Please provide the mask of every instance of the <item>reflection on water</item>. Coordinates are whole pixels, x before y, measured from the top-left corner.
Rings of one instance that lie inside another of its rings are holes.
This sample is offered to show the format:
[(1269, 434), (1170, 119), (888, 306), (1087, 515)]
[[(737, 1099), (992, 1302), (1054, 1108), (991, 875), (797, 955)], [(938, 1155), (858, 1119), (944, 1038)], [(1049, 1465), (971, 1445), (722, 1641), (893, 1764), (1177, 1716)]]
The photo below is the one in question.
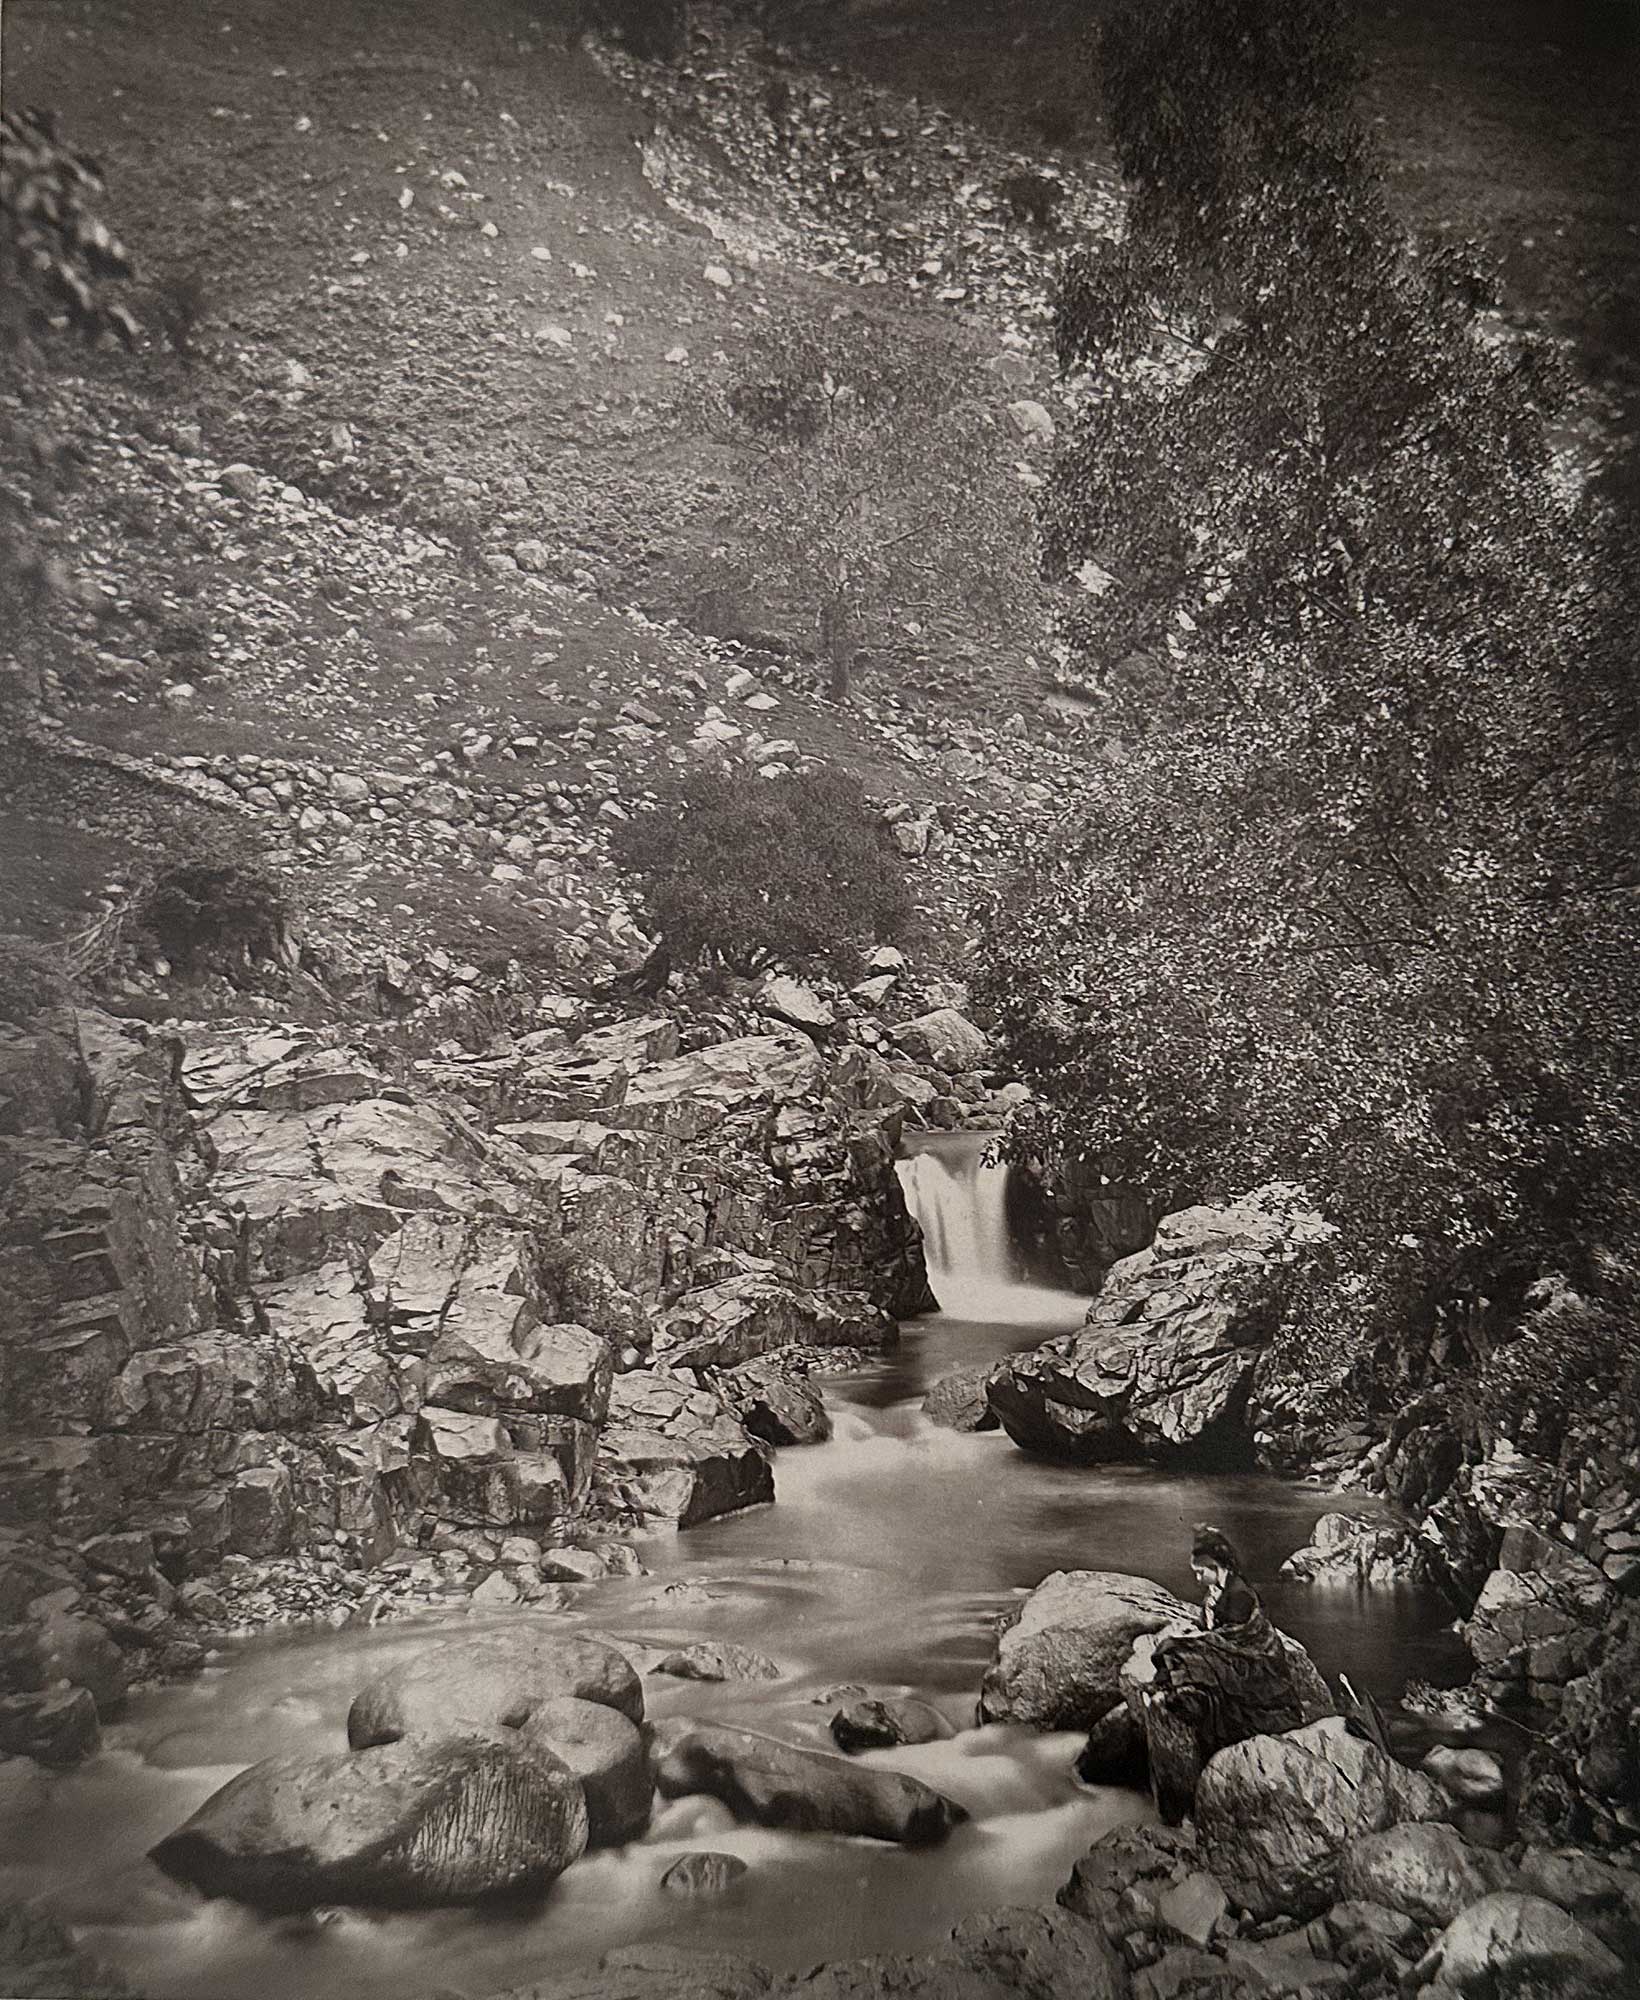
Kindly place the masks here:
[[(931, 1428), (917, 1406), (930, 1381), (1078, 1320), (1080, 1301), (1034, 1292), (998, 1320), (938, 1315), (907, 1329), (900, 1351), (826, 1386), (837, 1424), (831, 1444), (778, 1454), (778, 1504), (643, 1545), (650, 1575), (595, 1586), (545, 1625), (672, 1643), (707, 1637), (752, 1646), (780, 1662), (781, 1682), (714, 1686), (650, 1678), (650, 1713), (733, 1720), (829, 1749), (827, 1690), (845, 1682), (930, 1698), (965, 1732), (952, 1741), (873, 1755), (870, 1761), (915, 1773), (969, 1806), (974, 1818), (939, 1849), (910, 1853), (875, 1843), (738, 1828), (714, 1801), (681, 1800), (664, 1807), (644, 1841), (578, 1862), (537, 1909), (506, 1915), (329, 1913), (326, 1921), (267, 1919), (225, 1903), (207, 1904), (161, 1877), (144, 1853), (238, 1768), (264, 1755), (340, 1748), (347, 1705), (363, 1680), (444, 1633), (474, 1634), (509, 1618), (461, 1616), (248, 1645), (196, 1683), (142, 1697), (89, 1767), (55, 1777), (15, 1760), (0, 1767), (0, 1895), (43, 1894), (144, 1991), (185, 2000), (332, 2000), (495, 1989), (626, 1943), (660, 1937), (789, 1964), (930, 1944), (974, 1909), (1048, 1899), (1104, 1827), (1148, 1814), (1137, 1795), (1080, 1790), (1069, 1776), (1077, 1738), (969, 1726), (997, 1615), (1055, 1568), (1139, 1571), (1187, 1593), (1190, 1524), (1210, 1517), (1236, 1540), (1278, 1620), (1307, 1644), (1320, 1665), (1392, 1700), (1407, 1676), (1455, 1680), (1463, 1662), (1443, 1605), (1417, 1592), (1318, 1591), (1280, 1584), (1274, 1573), (1329, 1501), (1260, 1477), (1182, 1477), (1138, 1468), (1086, 1469), (1029, 1460), (998, 1435), (967, 1437)], [(740, 1854), (751, 1871), (727, 1899), (679, 1905), (657, 1886), (676, 1855), (702, 1845)], [(951, 1211), (936, 1281), (947, 1284), (989, 1225)]]

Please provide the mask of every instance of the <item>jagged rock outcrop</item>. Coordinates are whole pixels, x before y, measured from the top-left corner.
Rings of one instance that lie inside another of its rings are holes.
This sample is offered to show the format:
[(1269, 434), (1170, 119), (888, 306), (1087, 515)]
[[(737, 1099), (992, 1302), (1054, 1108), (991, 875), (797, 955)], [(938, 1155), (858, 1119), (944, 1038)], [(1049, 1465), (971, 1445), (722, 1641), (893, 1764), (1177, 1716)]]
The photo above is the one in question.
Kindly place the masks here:
[(270, 1759), (252, 1766), (210, 1797), (181, 1828), (158, 1843), (151, 1855), (165, 1871), (213, 1896), (224, 1896), (272, 1911), (295, 1911), (336, 1903), (429, 1908), (543, 1890), (587, 1845), (587, 1813), (580, 1783), (558, 1759), (522, 1740), (456, 1734), (309, 1759)]
[(600, 1442), (600, 1476), (608, 1482), (622, 1502), (647, 1518), (667, 1520), (684, 1527), (774, 1499), (774, 1483), (767, 1452), (710, 1392), (695, 1387), (685, 1378), (640, 1369), (617, 1378), (608, 1421)]
[[(184, 1044), (80, 1009), (0, 1039), (0, 1527), (16, 1533), (0, 1620), (23, 1626), (105, 1610), (131, 1674), (166, 1674), (198, 1664), (208, 1623), (232, 1615), (203, 1583), (225, 1558), (304, 1559), (337, 1581), (454, 1532), (496, 1601), (516, 1601), (521, 1585), (492, 1573), (494, 1547), (520, 1531), (551, 1544), (602, 1505), (686, 1525), (773, 1496), (766, 1443), (825, 1433), (818, 1400), (773, 1373), (711, 1383), (791, 1346), (880, 1345), (895, 1332), (889, 1314), (931, 1306), (919, 1241), (893, 1169), (901, 1102), (889, 1067), (857, 1045), (831, 1058), (790, 1030), (681, 1051), (677, 1022), (657, 1015), (582, 1032), (544, 1026), (483, 1057), (444, 1053), (413, 1065), (413, 1092), (387, 1058), (293, 1029), (198, 1031)], [(62, 1759), (97, 1742), (95, 1707), (118, 1694), (79, 1678), (92, 1704), (54, 1692), (27, 1644), (0, 1642), (0, 1727), (8, 1744)], [(134, 1533), (144, 1554), (135, 1567), (101, 1570), (78, 1551), (115, 1531)]]
[(1252, 1441), (1244, 1421), (1255, 1365), (1279, 1321), (1279, 1270), (1327, 1234), (1327, 1226), (1289, 1190), (1269, 1188), (1223, 1208), (1195, 1208), (1162, 1219), (1151, 1246), (1113, 1266), (1082, 1330), (1003, 1361), (988, 1380), (988, 1398), (1005, 1431), (1023, 1449), (1084, 1462), (1124, 1459), (1238, 1461), (1251, 1459)]
[(1532, 1528), (1516, 1526), (1504, 1533), (1497, 1567), (1488, 1578), (1463, 1629), (1481, 1683), (1497, 1693), (1532, 1693), (1546, 1686), (1563, 1687), (1592, 1665), (1603, 1624), (1615, 1597), (1602, 1571), (1584, 1556)]

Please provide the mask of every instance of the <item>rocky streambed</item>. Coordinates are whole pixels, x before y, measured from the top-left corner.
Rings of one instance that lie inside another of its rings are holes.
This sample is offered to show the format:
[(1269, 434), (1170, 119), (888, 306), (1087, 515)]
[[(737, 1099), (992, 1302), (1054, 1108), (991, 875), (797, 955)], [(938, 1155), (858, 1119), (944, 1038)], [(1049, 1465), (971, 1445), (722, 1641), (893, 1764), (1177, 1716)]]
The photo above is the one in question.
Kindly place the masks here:
[[(710, 1039), (665, 1017), (561, 1022), (479, 1056), (454, 1045), (415, 1059), (298, 1033), (147, 1038), (83, 1012), (8, 1045), (7, 1252), (18, 1312), (7, 1337), (4, 1723), (14, 1756), (0, 1764), (0, 1895), (48, 1909), (140, 1991), (203, 1996), (522, 1990), (548, 1995), (772, 1992), (822, 1960), (840, 1992), (1172, 1992), (1207, 1977), (1225, 1993), (1310, 1990), (1331, 1961), (1387, 1992), (1487, 1896), (1535, 1897), (1574, 1929), (1508, 1902), (1449, 1948), (1477, 1992), (1522, 1936), (1598, 1980), (1631, 1921), (1623, 1871), (1500, 1848), (1498, 1764), (1459, 1715), (1400, 1727), (1404, 1768), (1326, 1720), (1318, 1737), (1270, 1738), (1187, 1835), (1156, 1830), (1148, 1797), (1093, 1753), (1136, 1646), (1180, 1611), (1192, 1522), (1212, 1518), (1238, 1542), (1276, 1620), (1326, 1675), (1393, 1704), (1408, 1681), (1455, 1683), (1470, 1662), (1403, 1522), (1258, 1471), (1266, 1274), (1300, 1249), (1313, 1224), (1284, 1197), (1174, 1217), (1111, 1277), (1097, 1305), (1024, 1280), (1011, 1249), (1004, 1175), (981, 1157), (995, 1114), (974, 1030), (936, 1005), (865, 1048), (774, 1014), (757, 1034)], [(1605, 1616), (1610, 1594), (1518, 1531), (1468, 1634), (1482, 1664), (1584, 1664), (1548, 1621)], [(1351, 1856), (1408, 1823), (1414, 1852)], [(979, 1132), (907, 1140), (906, 1128), (970, 1119)], [(605, 1667), (553, 1678), (577, 1646)]]

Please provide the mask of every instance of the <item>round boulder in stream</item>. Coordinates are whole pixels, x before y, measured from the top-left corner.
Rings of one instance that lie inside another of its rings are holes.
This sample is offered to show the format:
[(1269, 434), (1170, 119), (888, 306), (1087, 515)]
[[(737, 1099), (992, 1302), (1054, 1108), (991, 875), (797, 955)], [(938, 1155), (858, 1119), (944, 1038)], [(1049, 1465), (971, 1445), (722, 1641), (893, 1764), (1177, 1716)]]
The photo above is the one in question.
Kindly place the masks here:
[(419, 1734), (435, 1735), (466, 1728), (520, 1727), (544, 1701), (567, 1696), (608, 1706), (638, 1723), (644, 1714), (641, 1680), (618, 1649), (593, 1640), (555, 1635), (541, 1622), (524, 1620), (505, 1629), (441, 1643), (369, 1683), (354, 1699), (348, 1714), (348, 1741), (357, 1750)]
[(658, 1788), (667, 1798), (701, 1793), (717, 1798), (741, 1819), (783, 1830), (856, 1835), (909, 1846), (935, 1845), (968, 1816), (966, 1809), (916, 1779), (900, 1773), (859, 1766), (845, 1758), (798, 1748), (749, 1731), (717, 1725), (690, 1725), (673, 1736), (657, 1771)]
[(184, 1825), (153, 1848), (152, 1857), (166, 1872), (204, 1891), (274, 1912), (294, 1912), (332, 1903), (404, 1908), (443, 1906), (543, 1891), (587, 1846), (588, 1820), (581, 1784), (559, 1760), (521, 1741), (461, 1735), (307, 1759), (269, 1759), (252, 1766), (215, 1793)]
[(586, 1798), (589, 1847), (618, 1845), (637, 1837), (649, 1823), (653, 1798), (653, 1778), (649, 1745), (642, 1729), (614, 1707), (569, 1696), (550, 1698), (534, 1706), (519, 1732), (522, 1739), (545, 1750), (563, 1763), (581, 1783)]
[(1042, 1730), (1092, 1728), (1123, 1698), (1122, 1671), (1137, 1639), (1172, 1625), (1199, 1623), (1199, 1616), (1171, 1592), (1145, 1578), (1118, 1572), (1054, 1572), (1026, 1599), (1017, 1621), (999, 1638), (997, 1658), (982, 1682), (978, 1715), (980, 1722), (1018, 1722)]
[(830, 1730), (839, 1747), (848, 1753), (906, 1745), (917, 1745), (947, 1739), (956, 1733), (945, 1717), (932, 1705), (914, 1698), (863, 1700), (838, 1710), (831, 1718)]

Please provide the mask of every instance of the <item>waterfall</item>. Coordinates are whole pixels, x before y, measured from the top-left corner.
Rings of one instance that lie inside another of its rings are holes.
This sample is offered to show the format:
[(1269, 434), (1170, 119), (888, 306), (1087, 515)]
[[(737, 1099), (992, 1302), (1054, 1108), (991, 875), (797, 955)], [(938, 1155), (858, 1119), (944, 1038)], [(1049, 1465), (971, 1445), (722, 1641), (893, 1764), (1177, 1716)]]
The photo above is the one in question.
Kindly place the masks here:
[(987, 1160), (987, 1135), (957, 1133), (920, 1136), (896, 1165), (908, 1208), (922, 1229), (929, 1281), (943, 1312), (964, 1320), (1019, 1324), (1075, 1324), (1086, 1304), (1067, 1293), (1023, 1282), (1009, 1236), (1006, 1208), (1008, 1165)]

